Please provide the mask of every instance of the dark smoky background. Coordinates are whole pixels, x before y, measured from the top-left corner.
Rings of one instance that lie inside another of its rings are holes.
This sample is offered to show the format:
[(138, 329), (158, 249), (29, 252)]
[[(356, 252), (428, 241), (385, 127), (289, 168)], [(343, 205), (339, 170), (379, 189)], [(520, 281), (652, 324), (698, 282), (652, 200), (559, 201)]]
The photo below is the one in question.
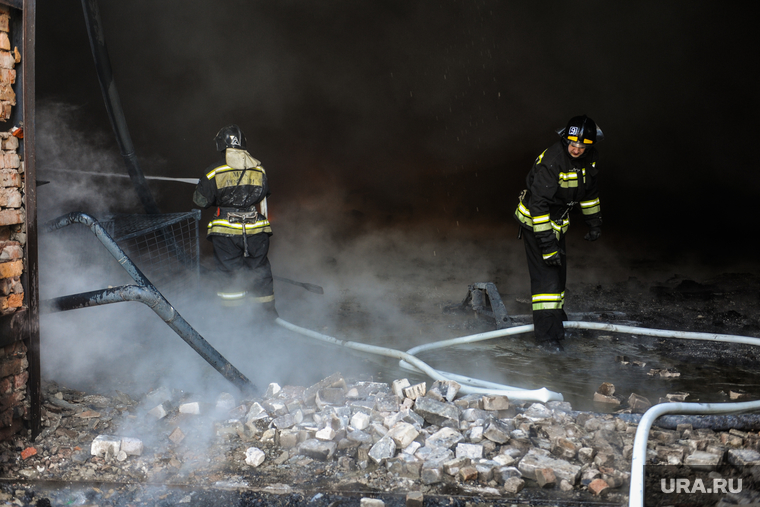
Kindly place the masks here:
[[(330, 195), (348, 211), (354, 209), (383, 224), (391, 219), (438, 220), (462, 226), (505, 223), (516, 232), (510, 216), (533, 159), (555, 139), (553, 131), (575, 114), (589, 114), (604, 129), (607, 139), (600, 145), (605, 231), (610, 237), (637, 238), (659, 249), (673, 248), (680, 255), (697, 252), (720, 256), (736, 253), (723, 245), (746, 247), (754, 193), (758, 189), (757, 165), (750, 153), (758, 134), (753, 118), (758, 111), (758, 97), (752, 82), (758, 64), (751, 56), (758, 41), (747, 14), (740, 9), (690, 2), (605, 3), (476, 2), (261, 2), (100, 2), (101, 14), (115, 77), (135, 147), (146, 174), (176, 177), (198, 177), (215, 156), (211, 139), (223, 124), (238, 123), (245, 131), (252, 154), (268, 168), (273, 190), (272, 206), (275, 214)], [(37, 90), (42, 115), (47, 102), (62, 102), (78, 108), (67, 120), (83, 128), (72, 150), (96, 140), (116, 150), (95, 73), (79, 1), (61, 0), (38, 3)], [(156, 184), (153, 190), (163, 211), (191, 209), (191, 189)]]
[[(754, 118), (759, 110), (755, 84), (757, 36), (747, 10), (698, 2), (612, 2), (399, 1), (363, 2), (138, 0), (99, 3), (115, 80), (138, 157), (145, 175), (197, 179), (217, 157), (212, 139), (220, 127), (236, 122), (246, 134), (249, 151), (266, 167), (272, 190), (270, 206), (274, 231), (270, 256), (275, 274), (323, 285), (327, 296), (319, 300), (286, 286), (276, 286), (280, 314), (329, 331), (341, 328), (340, 314), (366, 315), (366, 320), (352, 323), (379, 336), (404, 335), (405, 344), (431, 340), (399, 305), (434, 294), (438, 301), (462, 299), (469, 283), (495, 280), (507, 300), (525, 296), (528, 275), (512, 214), (534, 158), (557, 139), (554, 131), (577, 114), (589, 114), (604, 131), (606, 139), (599, 145), (604, 236), (592, 245), (581, 240), (585, 227), (578, 216), (570, 233), (570, 281), (613, 282), (633, 276), (659, 278), (678, 273), (697, 278), (721, 271), (757, 270), (751, 221), (758, 184), (757, 163), (752, 155), (757, 134)], [(38, 189), (41, 221), (75, 210), (93, 213), (143, 212), (128, 179), (64, 173), (59, 170), (125, 174), (97, 80), (80, 1), (42, 0), (37, 5), (36, 79), (39, 176), (51, 183)], [(151, 189), (163, 213), (192, 210), (192, 185), (150, 180)], [(57, 296), (70, 285), (52, 268), (42, 279), (42, 295)], [(41, 254), (51, 266), (58, 257), (77, 258), (52, 245)], [(208, 242), (202, 241), (204, 264), (212, 266)], [(216, 321), (209, 316), (204, 328), (214, 335)]]

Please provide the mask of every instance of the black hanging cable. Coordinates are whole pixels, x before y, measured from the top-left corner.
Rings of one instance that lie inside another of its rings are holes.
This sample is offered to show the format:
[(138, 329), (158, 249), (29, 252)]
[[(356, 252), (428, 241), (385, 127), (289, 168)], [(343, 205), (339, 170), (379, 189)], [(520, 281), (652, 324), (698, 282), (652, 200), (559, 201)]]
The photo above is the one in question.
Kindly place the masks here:
[(128, 173), (140, 200), (146, 212), (150, 214), (160, 214), (159, 209), (149, 189), (145, 178), (139, 165), (129, 133), (114, 80), (98, 6), (97, 0), (82, 0), (83, 11), (98, 78), (108, 114), (110, 120), (117, 139), (121, 154), (126, 164)]

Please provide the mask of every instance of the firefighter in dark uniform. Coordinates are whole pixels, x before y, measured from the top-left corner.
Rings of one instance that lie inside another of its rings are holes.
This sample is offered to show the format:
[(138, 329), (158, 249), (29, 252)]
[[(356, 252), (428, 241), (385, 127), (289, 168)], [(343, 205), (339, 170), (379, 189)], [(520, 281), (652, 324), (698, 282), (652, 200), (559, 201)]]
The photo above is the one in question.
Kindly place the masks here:
[(207, 239), (212, 242), (217, 269), (222, 275), (217, 293), (227, 306), (238, 306), (251, 302), (263, 311), (263, 315), (273, 320), (277, 316), (273, 286), (273, 278), (268, 257), (269, 244), (272, 231), (268, 218), (267, 199), (270, 193), (266, 173), (260, 162), (247, 152), (245, 135), (237, 125), (230, 125), (221, 129), (215, 137), (216, 149), (224, 155), (224, 160), (209, 166), (201, 177), (192, 199), (199, 206), (205, 208), (216, 207), (213, 219), (208, 224)]
[(594, 146), (603, 139), (603, 134), (592, 119), (585, 116), (572, 117), (565, 128), (557, 131), (561, 139), (538, 156), (526, 179), (527, 189), (522, 192), (515, 216), (520, 224), (520, 234), (524, 242), (531, 281), (532, 309), (535, 340), (540, 347), (553, 351), (564, 350), (560, 342), (564, 339), (564, 322), (567, 318), (564, 308), (566, 273), (565, 235), (569, 225), (570, 212), (578, 206), (590, 231), (583, 238), (592, 242), (600, 238), (602, 222), (597, 183), (597, 166), (598, 154)]

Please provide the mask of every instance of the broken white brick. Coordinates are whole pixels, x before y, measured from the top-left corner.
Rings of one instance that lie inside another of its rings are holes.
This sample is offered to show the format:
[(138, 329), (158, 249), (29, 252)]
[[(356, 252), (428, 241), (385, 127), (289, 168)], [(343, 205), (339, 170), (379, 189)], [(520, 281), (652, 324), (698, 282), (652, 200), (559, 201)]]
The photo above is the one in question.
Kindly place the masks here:
[(393, 412), (383, 418), (383, 425), (387, 428), (392, 428), (395, 424), (401, 420), (400, 412)]
[(406, 397), (416, 400), (416, 399), (425, 395), (426, 391), (426, 383), (422, 382), (409, 387), (403, 389), (403, 392)]
[(424, 496), (422, 492), (418, 491), (409, 491), (406, 495), (406, 507), (423, 507)]
[(438, 483), (443, 480), (443, 470), (441, 465), (437, 467), (428, 467), (430, 468), (423, 467), (420, 479), (423, 484), (428, 485)]
[(441, 427), (459, 428), (459, 410), (457, 406), (453, 404), (440, 402), (424, 396), (416, 399), (415, 404), (415, 413), (423, 418), (429, 423)]
[(372, 422), (369, 428), (371, 432), (376, 434), (381, 437), (383, 437), (387, 435), (388, 431), (388, 429), (383, 425), (377, 422)]
[(479, 459), (483, 457), (483, 446), (478, 444), (473, 444), (459, 443), (456, 447), (456, 457), (458, 458), (462, 457), (472, 459)]
[(277, 433), (277, 430), (273, 428), (269, 428), (263, 433), (260, 439), (261, 443), (267, 443), (274, 444)]
[(414, 455), (417, 451), (422, 445), (422, 444), (416, 441), (412, 441), (406, 448), (404, 448), (402, 452), (409, 455)]
[(544, 405), (540, 403), (534, 403), (523, 413), (526, 417), (533, 420), (540, 419), (544, 419), (551, 418), (553, 414), (552, 410), (548, 408)]
[(402, 421), (397, 423), (388, 431), (387, 435), (391, 437), (395, 442), (398, 448), (406, 448), (419, 435), (419, 431), (411, 424)]
[(196, 415), (200, 414), (200, 404), (197, 402), (191, 402), (187, 403), (179, 404), (179, 412), (185, 414), (189, 414)]
[(392, 389), (393, 393), (401, 399), (405, 398), (404, 397), (404, 389), (411, 385), (408, 379), (404, 378), (405, 379), (398, 379), (393, 381), (392, 385)]
[(458, 393), (461, 388), (461, 385), (455, 381), (451, 380), (438, 380), (433, 383), (429, 391), (434, 391), (441, 395), (446, 401), (451, 402), (455, 399)]
[(506, 396), (500, 395), (495, 395), (493, 396), (483, 396), (482, 400), (483, 410), (493, 411), (497, 411), (506, 410), (510, 408), (509, 400)]
[(276, 418), (271, 422), (276, 428), (281, 429), (285, 429), (290, 428), (296, 425), (295, 417), (291, 414), (286, 414)]
[(297, 447), (298, 443), (299, 430), (286, 429), (279, 432), (279, 445), (285, 449)]
[(279, 417), (289, 413), (287, 406), (284, 402), (277, 400), (273, 400), (266, 403), (270, 411), (273, 415), (273, 417)]
[(536, 480), (536, 470), (544, 468), (551, 468), (559, 480), (566, 479), (572, 484), (576, 484), (581, 473), (581, 467), (564, 460), (556, 459), (550, 456), (549, 452), (543, 449), (533, 448), (520, 460), (518, 468), (524, 477), (534, 480)]
[(333, 428), (328, 426), (319, 430), (315, 434), (315, 438), (319, 440), (326, 441), (330, 441), (334, 439), (337, 434)]
[(371, 498), (367, 497), (360, 498), (360, 507), (384, 507), (385, 505), (384, 501), (380, 499)]
[(423, 427), (425, 423), (425, 419), (420, 415), (410, 409), (404, 409), (399, 412), (400, 419), (413, 425), (419, 430)]
[(381, 464), (385, 459), (391, 458), (394, 456), (396, 449), (395, 441), (387, 435), (382, 437), (379, 441), (372, 446), (367, 455), (377, 464)]
[(497, 455), (493, 457), (493, 461), (496, 461), (499, 465), (504, 466), (511, 466), (516, 462), (515, 458), (507, 454), (502, 453)]
[(722, 456), (718, 454), (713, 454), (702, 451), (695, 451), (695, 452), (686, 457), (683, 464), (695, 469), (708, 470), (714, 470), (719, 465), (722, 460)]
[(268, 386), (265, 396), (267, 398), (271, 398), (276, 396), (280, 393), (282, 389), (280, 385), (276, 383), (270, 383)]
[(514, 495), (518, 493), (523, 489), (525, 485), (525, 481), (518, 477), (512, 477), (505, 480), (503, 487), (504, 491), (509, 494)]
[(91, 445), (91, 455), (95, 456), (106, 455), (115, 456), (119, 453), (122, 439), (120, 437), (107, 435), (98, 435), (93, 441)]
[(251, 447), (246, 450), (246, 456), (245, 463), (253, 467), (256, 467), (260, 465), (264, 462), (266, 456), (264, 452), (259, 449), (255, 447)]
[(162, 419), (168, 415), (167, 403), (163, 403), (158, 405), (149, 411), (148, 414), (158, 420)]
[(469, 439), (471, 443), (478, 443), (482, 441), (484, 437), (484, 430), (483, 426), (475, 426), (470, 429), (469, 435)]
[(467, 458), (463, 457), (453, 458), (444, 462), (443, 466), (444, 472), (452, 476), (457, 475), (460, 469), (471, 464), (471, 460)]
[(267, 418), (268, 414), (262, 405), (255, 401), (251, 406), (246, 417), (246, 423), (263, 419)]
[(450, 448), (457, 444), (465, 438), (461, 434), (461, 433), (451, 428), (441, 428), (440, 430), (425, 439), (425, 445), (432, 448)]
[(120, 444), (120, 450), (124, 452), (128, 455), (132, 455), (139, 456), (142, 454), (144, 447), (142, 440), (137, 438), (129, 437), (122, 437)]
[(371, 418), (370, 415), (366, 414), (362, 412), (356, 412), (351, 418), (350, 423), (352, 427), (356, 430), (363, 430), (369, 427), (370, 422)]
[(482, 436), (487, 439), (500, 444), (506, 443), (510, 438), (510, 426), (501, 420), (495, 419), (491, 419), (483, 429)]

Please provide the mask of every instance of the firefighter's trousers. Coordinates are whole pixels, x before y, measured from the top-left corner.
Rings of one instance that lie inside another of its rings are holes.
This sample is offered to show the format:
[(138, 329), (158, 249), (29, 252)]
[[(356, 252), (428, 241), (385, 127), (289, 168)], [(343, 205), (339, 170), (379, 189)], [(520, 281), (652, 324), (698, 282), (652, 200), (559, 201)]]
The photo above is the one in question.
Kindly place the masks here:
[(275, 301), (271, 268), (268, 258), (269, 242), (269, 235), (265, 233), (259, 233), (246, 236), (249, 256), (245, 257), (244, 236), (227, 236), (215, 235), (209, 236), (214, 248), (214, 254), (217, 270), (221, 274), (219, 295), (229, 301), (233, 301), (238, 297), (247, 301), (252, 301), (269, 316), (276, 317)]
[(538, 343), (564, 340), (564, 331), (563, 322), (567, 320), (567, 316), (564, 310), (564, 296), (566, 281), (566, 269), (565, 238), (563, 234), (559, 239), (559, 248), (562, 266), (549, 266), (544, 262), (541, 249), (532, 230), (523, 229), (523, 237), (531, 282), (532, 310), (535, 340)]

